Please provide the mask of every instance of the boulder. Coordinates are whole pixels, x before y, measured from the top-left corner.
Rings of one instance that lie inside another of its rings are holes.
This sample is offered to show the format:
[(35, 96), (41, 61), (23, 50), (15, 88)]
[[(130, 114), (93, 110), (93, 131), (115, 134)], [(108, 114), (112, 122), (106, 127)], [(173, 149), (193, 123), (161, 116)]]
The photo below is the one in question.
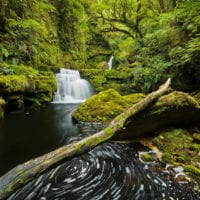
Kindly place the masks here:
[(73, 118), (77, 121), (88, 122), (108, 122), (128, 108), (134, 103), (139, 102), (143, 97), (144, 99), (145, 95), (140, 93), (138, 95), (138, 93), (126, 96), (121, 96), (118, 92), (113, 89), (109, 89), (104, 91), (103, 91), (91, 97), (85, 102), (78, 107), (72, 114)]
[[(161, 129), (166, 127), (173, 126), (188, 126), (193, 124), (197, 125), (200, 124), (200, 106), (197, 100), (189, 94), (183, 92), (175, 91), (161, 97), (155, 102), (147, 109), (143, 111), (135, 117), (128, 120), (130, 123), (127, 124), (124, 133), (119, 133), (121, 134), (115, 136), (115, 139), (133, 139), (137, 137), (142, 137)], [(85, 102), (78, 107), (72, 114), (73, 118), (77, 121), (96, 122), (108, 122), (118, 115), (133, 104), (136, 103), (146, 96), (139, 93), (133, 94), (126, 96), (121, 96), (119, 93), (112, 89), (109, 89), (91, 97)]]

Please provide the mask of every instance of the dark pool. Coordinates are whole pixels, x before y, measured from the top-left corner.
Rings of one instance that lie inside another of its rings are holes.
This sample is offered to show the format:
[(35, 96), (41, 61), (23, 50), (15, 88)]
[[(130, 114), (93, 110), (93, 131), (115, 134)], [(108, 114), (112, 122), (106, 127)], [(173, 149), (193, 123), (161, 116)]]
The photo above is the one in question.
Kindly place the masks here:
[(45, 106), (34, 108), (25, 109), (24, 111), (20, 111), (6, 114), (5, 118), (0, 121), (0, 175), (1, 175), (10, 169), (18, 164), (23, 162), (29, 159), (40, 155), (56, 148), (60, 146), (65, 143), (66, 138), (73, 137), (77, 137), (77, 127), (72, 123), (71, 114), (72, 110), (76, 108), (78, 104), (50, 104)]

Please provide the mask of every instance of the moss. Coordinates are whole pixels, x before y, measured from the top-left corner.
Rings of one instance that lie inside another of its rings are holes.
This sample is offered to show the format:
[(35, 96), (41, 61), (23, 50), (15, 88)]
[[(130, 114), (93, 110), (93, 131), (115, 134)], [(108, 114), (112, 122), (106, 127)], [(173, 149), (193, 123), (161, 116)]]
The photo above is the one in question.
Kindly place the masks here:
[(200, 153), (200, 144), (196, 143), (197, 142), (193, 139), (193, 135), (188, 132), (188, 131), (181, 129), (174, 129), (167, 131), (163, 131), (157, 136), (152, 140), (152, 143), (159, 148), (162, 152), (162, 161), (165, 163), (170, 163), (176, 165), (182, 165), (184, 168), (185, 172), (189, 172), (187, 173), (200, 184), (200, 170), (199, 166), (200, 158), (199, 151)]
[(195, 143), (194, 143), (190, 145), (189, 148), (190, 149), (193, 151), (200, 151), (200, 145)]
[(192, 134), (191, 135), (188, 131), (180, 129), (175, 129), (168, 131), (164, 131), (154, 138), (152, 142), (155, 145), (162, 151), (162, 161), (165, 163), (169, 163), (177, 165), (177, 164), (180, 165), (184, 166), (184, 170), (190, 174), (194, 179), (200, 183), (200, 170), (197, 166), (200, 160), (199, 152), (200, 150), (200, 145), (194, 142)]
[(28, 101), (30, 105), (31, 102), (38, 105), (42, 103), (50, 102), (52, 99), (52, 97), (57, 88), (57, 85), (56, 80), (54, 74), (50, 71), (39, 71), (30, 67), (22, 65), (16, 66), (18, 65), (10, 65), (3, 63), (1, 63), (0, 80), (0, 93), (1, 95), (6, 97), (5, 99), (8, 103), (7, 105), (8, 109), (13, 110), (23, 108), (23, 104), (24, 104), (23, 100), (24, 98), (27, 104)]
[(114, 132), (112, 127), (109, 127), (105, 129), (105, 131), (106, 135), (111, 136), (112, 136)]
[(198, 103), (195, 98), (186, 93), (174, 91), (167, 95), (165, 95), (159, 98), (159, 100), (153, 105), (149, 114), (155, 114), (153, 113), (159, 114), (165, 112), (163, 111), (168, 111), (176, 109), (177, 110), (181, 108), (182, 107), (193, 107), (199, 109), (200, 107)]
[(163, 153), (163, 160), (164, 162), (173, 163), (183, 163), (181, 164), (190, 163), (196, 163), (196, 160), (198, 156), (200, 145), (193, 143), (193, 139), (191, 135), (186, 130), (178, 129), (174, 129), (170, 131), (163, 132), (153, 139), (153, 144), (157, 146)]
[(153, 162), (154, 160), (153, 156), (148, 153), (141, 153), (140, 155), (140, 159), (145, 162)]
[(190, 175), (195, 181), (197, 181), (198, 184), (200, 184), (200, 168), (193, 165), (185, 165), (184, 167), (184, 171)]
[(0, 119), (4, 117), (4, 110), (6, 103), (4, 99), (0, 97)]
[(145, 96), (145, 94), (141, 93), (132, 93), (134, 94), (130, 94), (123, 97), (131, 104), (134, 104), (138, 102), (144, 98)]
[(85, 103), (81, 104), (75, 112), (73, 112), (72, 116), (76, 119), (80, 121), (91, 121), (95, 122), (102, 121), (109, 121), (117, 115), (122, 112), (127, 105), (127, 102), (125, 102), (122, 96), (114, 90), (110, 89), (93, 96), (86, 101)]
[(26, 93), (24, 96), (24, 102), (25, 106), (31, 106), (29, 105), (40, 106), (41, 104), (41, 103), (38, 97), (34, 94), (32, 95), (33, 94), (29, 94), (29, 96), (26, 96)]
[(11, 93), (7, 99), (7, 106), (9, 110), (19, 110), (23, 108), (24, 106), (23, 96), (22, 94), (18, 94), (17, 96), (17, 94), (13, 94), (13, 96)]
[(198, 143), (200, 143), (200, 133), (193, 133), (193, 139)]
[(200, 176), (200, 168), (196, 167), (192, 165), (187, 165), (185, 166), (184, 167), (184, 171), (189, 172), (195, 175)]
[(11, 185), (7, 185), (6, 190), (6, 192), (11, 193), (13, 190), (13, 186)]
[[(122, 96), (116, 91), (112, 89), (108, 89), (108, 90), (98, 93), (98, 94), (91, 97), (84, 103), (79, 106), (72, 114), (73, 118), (74, 118), (79, 121), (101, 122), (106, 122), (110, 121), (115, 117), (125, 110), (126, 108), (130, 107), (132, 103), (131, 98), (131, 96), (126, 97)], [(136, 102), (136, 99), (141, 99), (141, 94), (137, 95), (137, 94), (133, 95), (132, 94), (133, 101)]]
[(113, 70), (108, 70), (107, 68), (105, 69), (82, 69), (81, 71), (81, 75), (87, 79), (88, 79), (94, 88), (96, 92), (99, 92), (111, 88), (116, 90), (122, 94), (127, 94), (131, 92), (129, 83), (132, 78), (132, 69), (126, 68), (118, 70), (112, 69)]
[(200, 104), (200, 92), (198, 92), (200, 91), (196, 92), (193, 96)]
[(0, 75), (0, 92), (3, 93), (19, 92), (23, 92), (25, 91), (27, 82), (27, 78), (23, 75), (11, 75), (3, 76), (5, 75)]

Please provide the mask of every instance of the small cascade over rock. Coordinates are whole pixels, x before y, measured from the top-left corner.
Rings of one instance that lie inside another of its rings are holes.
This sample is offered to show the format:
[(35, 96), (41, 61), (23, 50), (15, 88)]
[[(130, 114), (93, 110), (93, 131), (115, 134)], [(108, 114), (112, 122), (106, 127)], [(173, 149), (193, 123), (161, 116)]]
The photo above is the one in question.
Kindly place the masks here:
[(55, 92), (53, 100), (53, 103), (77, 103), (85, 101), (88, 98), (92, 95), (92, 90), (90, 85), (88, 81), (84, 79), (81, 78), (80, 75), (79, 71), (61, 68), (59, 73), (56, 74), (57, 83), (58, 87), (57, 88), (57, 92)]
[(111, 56), (108, 62), (108, 69), (111, 70), (112, 69), (112, 65), (114, 57), (115, 56)]

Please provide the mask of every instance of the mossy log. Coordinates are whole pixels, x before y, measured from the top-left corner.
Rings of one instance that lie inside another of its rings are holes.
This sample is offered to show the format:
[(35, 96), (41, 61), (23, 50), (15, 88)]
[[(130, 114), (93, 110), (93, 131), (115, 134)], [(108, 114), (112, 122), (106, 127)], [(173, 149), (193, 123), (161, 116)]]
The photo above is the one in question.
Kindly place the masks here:
[(170, 91), (170, 85), (171, 81), (169, 78), (166, 83), (161, 86), (158, 90), (153, 92), (149, 94), (143, 99), (139, 102), (135, 104), (112, 120), (108, 127), (101, 131), (95, 134), (78, 141), (62, 147), (56, 150), (39, 157), (31, 160), (14, 168), (0, 178), (0, 199), (5, 199), (6, 198), (17, 189), (28, 182), (48, 169), (53, 166), (65, 159), (84, 152), (94, 147), (103, 142), (108, 140), (116, 134), (122, 131), (129, 122), (129, 119), (134, 116), (138, 113), (146, 108), (154, 101), (159, 97)]

